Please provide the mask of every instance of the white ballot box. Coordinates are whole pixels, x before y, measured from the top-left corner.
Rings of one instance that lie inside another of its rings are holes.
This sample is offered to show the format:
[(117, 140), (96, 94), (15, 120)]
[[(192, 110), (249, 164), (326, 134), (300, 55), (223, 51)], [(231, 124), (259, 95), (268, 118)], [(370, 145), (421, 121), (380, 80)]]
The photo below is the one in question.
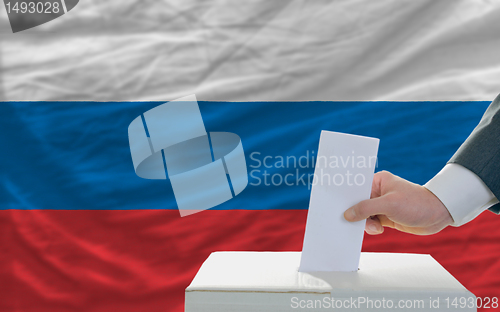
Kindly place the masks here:
[(476, 298), (436, 261), (430, 255), (389, 253), (361, 253), (359, 268), (358, 272), (311, 272), (307, 273), (298, 271), (301, 256), (301, 252), (214, 252), (206, 260), (185, 292), (185, 312), (251, 312), (312, 311), (436, 311), (475, 311)]

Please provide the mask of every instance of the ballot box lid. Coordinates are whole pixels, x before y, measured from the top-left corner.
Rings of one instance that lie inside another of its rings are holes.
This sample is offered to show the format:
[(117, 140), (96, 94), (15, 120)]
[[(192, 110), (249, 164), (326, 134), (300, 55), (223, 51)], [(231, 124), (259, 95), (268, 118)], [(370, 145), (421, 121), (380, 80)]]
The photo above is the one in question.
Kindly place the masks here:
[[(439, 312), (453, 310), (453, 304), (466, 302), (465, 306), (460, 306), (460, 311), (477, 311), (475, 306), (476, 298), (434, 259), (430, 255), (389, 253), (361, 253), (359, 270), (355, 272), (299, 272), (300, 252), (215, 252), (205, 261), (185, 293), (185, 312), (288, 312), (300, 310), (319, 311), (335, 307), (337, 311), (358, 311), (389, 310), (389, 305), (393, 308), (404, 307), (406, 311), (411, 310)], [(408, 304), (415, 309), (407, 309)]]
[(298, 271), (300, 260), (300, 252), (213, 252), (203, 264), (186, 291), (243, 291), (254, 292), (258, 291), (277, 292), (310, 292), (323, 293), (343, 290), (366, 291), (374, 290), (379, 291), (402, 291), (406, 290), (415, 291), (451, 291), (468, 292), (465, 288), (430, 255), (418, 254), (386, 253), (361, 253), (359, 268), (358, 272), (314, 272), (304, 273)]

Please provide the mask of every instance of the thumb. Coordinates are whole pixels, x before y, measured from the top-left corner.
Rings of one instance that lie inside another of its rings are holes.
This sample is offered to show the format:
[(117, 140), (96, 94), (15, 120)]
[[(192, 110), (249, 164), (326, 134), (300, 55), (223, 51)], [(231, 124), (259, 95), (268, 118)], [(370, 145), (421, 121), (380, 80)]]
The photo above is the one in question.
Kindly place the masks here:
[(359, 221), (366, 219), (371, 216), (382, 214), (386, 216), (389, 211), (391, 206), (390, 197), (386, 196), (383, 196), (362, 201), (346, 210), (344, 213), (344, 218), (348, 221), (352, 222)]

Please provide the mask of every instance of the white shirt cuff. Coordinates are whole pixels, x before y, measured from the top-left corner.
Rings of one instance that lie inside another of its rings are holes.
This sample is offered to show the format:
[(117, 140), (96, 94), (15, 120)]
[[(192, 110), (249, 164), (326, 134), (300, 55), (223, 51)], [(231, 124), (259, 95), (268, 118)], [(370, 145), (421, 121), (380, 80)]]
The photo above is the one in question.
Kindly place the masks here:
[(471, 171), (460, 165), (451, 163), (447, 165), (434, 177), (428, 182), (424, 186), (436, 196), (438, 197), (448, 210), (454, 221), (453, 226), (460, 226), (470, 221), (476, 217), (481, 213), (493, 205), (499, 202), (498, 200), (480, 178)]

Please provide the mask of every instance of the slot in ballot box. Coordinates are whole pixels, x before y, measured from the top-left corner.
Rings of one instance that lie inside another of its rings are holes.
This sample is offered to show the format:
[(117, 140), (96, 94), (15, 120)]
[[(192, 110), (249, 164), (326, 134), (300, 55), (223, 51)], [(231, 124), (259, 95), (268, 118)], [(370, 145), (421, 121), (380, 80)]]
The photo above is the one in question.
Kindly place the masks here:
[(361, 253), (359, 268), (358, 272), (316, 272), (306, 273), (298, 271), (301, 252), (214, 252), (206, 260), (185, 292), (185, 312), (270, 312), (293, 311), (392, 311), (475, 311), (476, 298), (436, 261), (430, 255), (390, 253)]

